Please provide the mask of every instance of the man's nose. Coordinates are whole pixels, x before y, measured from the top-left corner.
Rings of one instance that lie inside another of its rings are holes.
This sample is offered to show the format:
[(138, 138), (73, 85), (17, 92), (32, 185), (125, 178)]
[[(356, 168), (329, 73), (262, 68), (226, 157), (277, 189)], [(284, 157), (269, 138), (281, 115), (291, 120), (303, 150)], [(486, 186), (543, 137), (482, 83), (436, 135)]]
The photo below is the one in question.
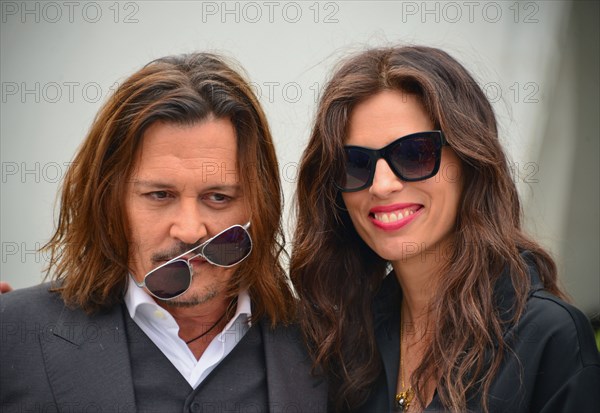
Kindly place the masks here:
[(181, 202), (180, 207), (175, 214), (170, 233), (171, 237), (187, 244), (193, 244), (207, 236), (207, 231), (205, 221), (200, 210), (199, 204), (194, 200), (185, 200)]

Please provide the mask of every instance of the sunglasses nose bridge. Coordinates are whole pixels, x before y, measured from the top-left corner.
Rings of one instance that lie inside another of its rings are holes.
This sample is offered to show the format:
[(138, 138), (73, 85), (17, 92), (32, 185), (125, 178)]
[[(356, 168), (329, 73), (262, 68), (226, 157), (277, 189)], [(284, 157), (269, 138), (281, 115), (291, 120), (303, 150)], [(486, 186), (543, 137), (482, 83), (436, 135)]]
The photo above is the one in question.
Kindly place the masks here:
[(370, 193), (378, 197), (384, 197), (391, 193), (402, 189), (404, 185), (402, 181), (387, 158), (383, 156), (376, 160), (374, 165), (372, 182), (369, 188)]
[(189, 272), (190, 282), (190, 284), (194, 273), (192, 265), (190, 261), (195, 258), (196, 258), (196, 256), (192, 256), (192, 257), (188, 259), (184, 259), (182, 258), (176, 261), (180, 261), (185, 263)]
[(381, 155), (380, 158), (385, 160), (386, 165), (389, 169), (399, 180), (404, 181), (405, 177), (403, 176), (398, 163), (400, 159), (394, 159), (394, 155), (393, 151), (394, 147), (389, 146), (384, 148), (379, 151)]
[(203, 253), (201, 249), (199, 252), (198, 252), (194, 255), (190, 257), (191, 258), (184, 260), (189, 264), (187, 265), (191, 266), (190, 261), (196, 258), (201, 257), (205, 259), (207, 259), (206, 258)]
[(380, 149), (369, 149), (367, 153), (370, 159), (369, 164), (370, 165), (369, 176), (366, 184), (369, 188), (373, 183), (377, 170), (377, 165), (382, 158), (389, 166), (389, 162), (387, 159), (386, 148), (382, 148)]

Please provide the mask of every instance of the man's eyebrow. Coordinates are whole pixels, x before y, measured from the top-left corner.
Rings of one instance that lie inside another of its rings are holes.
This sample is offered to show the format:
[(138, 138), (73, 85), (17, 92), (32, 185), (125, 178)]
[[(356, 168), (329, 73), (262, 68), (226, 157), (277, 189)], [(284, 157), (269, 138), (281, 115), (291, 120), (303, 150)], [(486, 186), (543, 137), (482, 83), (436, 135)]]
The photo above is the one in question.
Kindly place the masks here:
[[(131, 181), (135, 187), (142, 187), (146, 189), (154, 189), (161, 190), (168, 189), (170, 190), (178, 188), (175, 185), (168, 183), (160, 181), (142, 180), (135, 179)], [(238, 184), (233, 184), (229, 185), (226, 184), (222, 185), (215, 185), (208, 187), (203, 190), (208, 191), (232, 191), (237, 192), (241, 191), (241, 186)]]
[(230, 185), (217, 185), (211, 186), (206, 188), (205, 191), (217, 191), (217, 192), (221, 191), (225, 192), (226, 191), (232, 191), (237, 192), (241, 191), (241, 186), (237, 184), (232, 184)]
[(167, 182), (144, 180), (143, 180), (136, 179), (132, 180), (133, 185), (137, 187), (142, 187), (150, 189), (173, 189), (176, 187), (172, 184), (166, 183)]

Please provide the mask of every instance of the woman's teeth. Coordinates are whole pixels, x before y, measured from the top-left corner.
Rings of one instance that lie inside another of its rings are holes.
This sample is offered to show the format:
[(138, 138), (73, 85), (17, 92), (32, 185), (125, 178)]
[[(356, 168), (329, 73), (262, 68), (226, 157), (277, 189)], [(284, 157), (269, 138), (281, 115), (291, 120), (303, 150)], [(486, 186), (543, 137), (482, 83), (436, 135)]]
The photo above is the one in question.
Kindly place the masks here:
[(389, 213), (375, 213), (374, 215), (375, 219), (381, 222), (388, 223), (392, 223), (412, 215), (415, 211), (407, 209), (403, 211), (397, 211)]

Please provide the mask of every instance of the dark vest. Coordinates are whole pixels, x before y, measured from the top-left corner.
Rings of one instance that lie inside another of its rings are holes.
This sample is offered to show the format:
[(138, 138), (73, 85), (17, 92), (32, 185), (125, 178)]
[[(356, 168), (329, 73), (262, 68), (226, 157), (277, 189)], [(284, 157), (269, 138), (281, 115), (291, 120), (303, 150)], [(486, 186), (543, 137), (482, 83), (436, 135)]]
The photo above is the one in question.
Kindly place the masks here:
[(254, 324), (238, 344), (213, 370), (194, 391), (169, 360), (135, 323), (125, 309), (124, 314), (127, 333), (137, 411), (145, 413), (154, 412), (159, 413), (170, 412), (247, 413), (268, 411), (268, 404), (266, 372), (262, 333), (259, 323)]

